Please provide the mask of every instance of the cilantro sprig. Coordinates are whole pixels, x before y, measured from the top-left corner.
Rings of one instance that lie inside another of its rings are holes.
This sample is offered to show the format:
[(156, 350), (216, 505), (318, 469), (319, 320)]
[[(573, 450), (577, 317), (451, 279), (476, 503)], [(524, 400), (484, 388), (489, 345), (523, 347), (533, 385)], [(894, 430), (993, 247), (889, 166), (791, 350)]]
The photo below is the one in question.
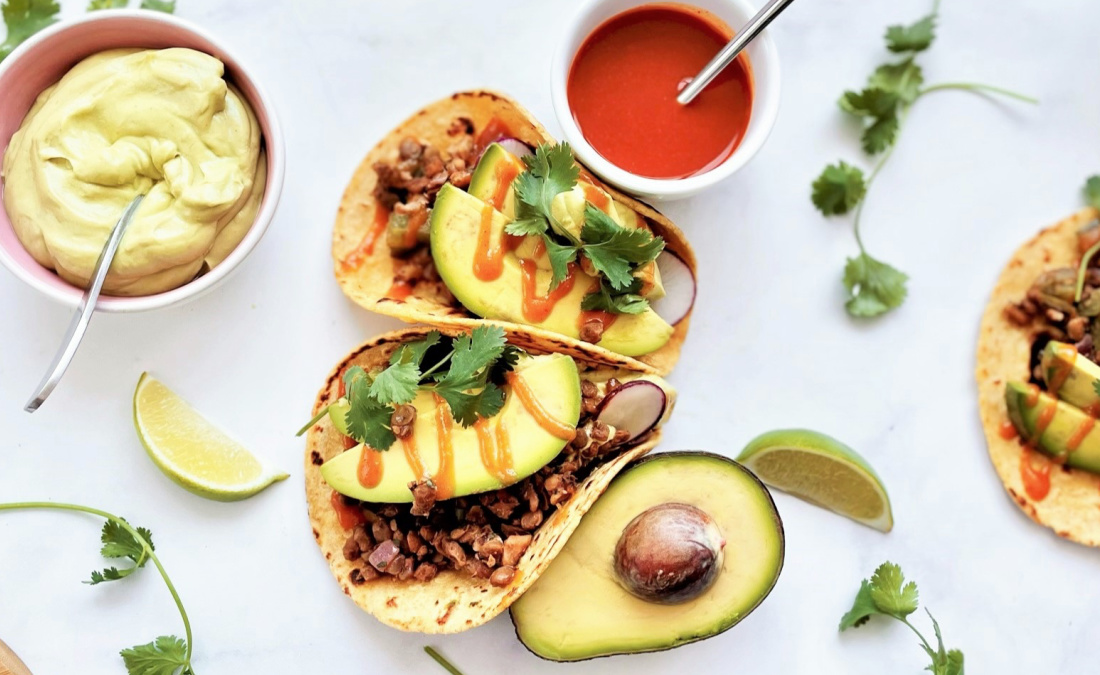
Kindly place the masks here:
[(101, 534), (101, 555), (107, 559), (128, 560), (133, 564), (121, 568), (113, 566), (100, 571), (92, 572), (90, 581), (84, 582), (92, 585), (125, 579), (150, 562), (155, 566), (174, 600), (184, 625), (185, 639), (174, 636), (161, 636), (148, 643), (121, 650), (120, 654), (129, 675), (195, 675), (191, 663), (193, 642), (190, 622), (181, 600), (164, 567), (156, 556), (151, 533), (148, 529), (133, 526), (123, 518), (101, 510), (73, 504), (45, 502), (0, 503), (0, 511), (44, 509), (87, 513), (105, 519)]
[(932, 623), (936, 641), (935, 648), (907, 618), (918, 609), (918, 589), (914, 581), (906, 581), (899, 566), (888, 561), (879, 566), (869, 580), (863, 580), (852, 607), (840, 620), (839, 631), (861, 626), (875, 615), (889, 616), (908, 626), (918, 636), (922, 648), (932, 661), (926, 669), (934, 675), (964, 675), (964, 654), (958, 649), (947, 650), (944, 645), (939, 624), (926, 608)]
[[(397, 440), (390, 423), (397, 406), (411, 402), (421, 390), (435, 393), (446, 401), (455, 420), (465, 427), (472, 425), (481, 417), (490, 418), (499, 413), (504, 403), (503, 383), (505, 374), (514, 368), (521, 353), (520, 349), (506, 343), (504, 330), (498, 326), (479, 326), (469, 333), (446, 339), (437, 331), (431, 331), (421, 340), (404, 344), (392, 354), (387, 367), (368, 372), (359, 366), (350, 367), (343, 376), (348, 407), (345, 419), (349, 436), (377, 450), (386, 450)], [(319, 412), (297, 435), (302, 434), (328, 412), (330, 406)]]
[[(6, 0), (0, 7), (0, 13), (6, 28), (6, 38), (0, 45), (0, 61), (7, 57), (15, 48), (28, 38), (59, 20), (60, 6), (56, 0)], [(171, 13), (175, 11), (175, 0), (142, 0), (139, 8)], [(89, 0), (87, 11), (103, 9), (127, 7), (129, 0)]]
[(847, 259), (842, 282), (847, 290), (846, 310), (855, 317), (875, 317), (900, 306), (907, 296), (907, 275), (868, 253), (861, 236), (860, 220), (866, 194), (892, 153), (902, 126), (913, 104), (926, 94), (951, 89), (1004, 96), (1031, 103), (1038, 103), (1036, 99), (991, 85), (963, 82), (953, 82), (924, 86), (924, 73), (915, 58), (933, 44), (939, 13), (939, 0), (935, 1), (932, 13), (911, 24), (889, 26), (885, 34), (886, 49), (905, 58), (883, 64), (874, 70), (861, 90), (844, 92), (838, 102), (840, 109), (860, 120), (862, 126), (861, 147), (869, 156), (882, 155), (867, 176), (861, 168), (842, 161), (827, 166), (812, 184), (811, 201), (826, 217), (844, 215), (854, 211), (853, 230), (860, 255)]
[(556, 145), (539, 145), (533, 155), (524, 157), (527, 170), (515, 179), (517, 218), (505, 226), (506, 233), (517, 236), (541, 236), (552, 268), (551, 290), (567, 279), (570, 264), (582, 256), (598, 275), (601, 287), (584, 298), (585, 309), (599, 309), (615, 313), (642, 313), (648, 306), (648, 301), (638, 294), (641, 284), (634, 276), (640, 268), (656, 259), (664, 247), (663, 239), (646, 230), (623, 227), (591, 203), (585, 203), (584, 224), (578, 236), (560, 225), (552, 213), (552, 202), (557, 195), (571, 190), (576, 186), (580, 170), (568, 144), (564, 142)]

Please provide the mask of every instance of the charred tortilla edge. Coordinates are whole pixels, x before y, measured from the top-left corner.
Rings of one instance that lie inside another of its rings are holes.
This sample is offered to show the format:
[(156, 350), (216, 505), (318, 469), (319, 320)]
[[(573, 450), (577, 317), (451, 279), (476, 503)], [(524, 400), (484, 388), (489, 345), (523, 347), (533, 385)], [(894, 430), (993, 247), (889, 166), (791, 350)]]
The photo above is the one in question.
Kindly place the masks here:
[[(372, 193), (378, 179), (372, 166), (377, 162), (395, 160), (402, 139), (410, 135), (443, 149), (452, 142), (446, 131), (455, 119), (467, 118), (475, 124), (475, 134), (494, 117), (501, 119), (519, 140), (532, 145), (555, 141), (548, 131), (527, 111), (511, 98), (491, 91), (479, 90), (457, 93), (426, 106), (388, 133), (366, 156), (355, 171), (344, 192), (335, 221), (332, 245), (334, 272), (342, 291), (353, 301), (366, 309), (397, 318), (408, 323), (423, 323), (441, 327), (472, 328), (483, 320), (468, 315), (458, 302), (419, 284), (408, 298), (400, 300), (385, 297), (394, 280), (395, 264), (384, 236), (378, 239), (371, 254), (356, 269), (346, 269), (341, 262), (358, 247), (374, 223), (377, 209)], [(696, 257), (683, 232), (667, 218), (649, 206), (627, 196), (593, 178), (594, 182), (609, 193), (616, 200), (644, 216), (653, 231), (665, 239), (666, 248), (682, 259), (696, 275)], [(664, 374), (670, 372), (677, 361), (690, 324), (690, 313), (674, 327), (670, 341), (660, 349), (637, 359)], [(580, 341), (537, 328), (524, 326), (535, 334), (576, 343)], [(504, 322), (509, 326), (521, 325)]]
[[(1077, 230), (1099, 214), (1092, 209), (1086, 209), (1044, 230), (1017, 250), (999, 277), (981, 321), (976, 362), (976, 374), (980, 417), (991, 460), (1009, 496), (1030, 519), (1053, 530), (1058, 536), (1089, 546), (1100, 546), (1100, 476), (1082, 470), (1052, 465), (1050, 469), (1051, 487), (1049, 494), (1042, 500), (1033, 500), (1025, 490), (1020, 471), (1023, 448), (1017, 439), (1004, 439), (1000, 433), (1001, 424), (1008, 420), (1004, 397), (1005, 383), (1011, 380), (1027, 380), (1031, 345), (1036, 329), (1017, 327), (1005, 318), (1003, 310), (1007, 304), (1020, 301), (1037, 277), (1046, 270), (1076, 265), (1079, 258), (1076, 237)], [(1050, 462), (1043, 455), (1035, 453), (1035, 462)]]
[[(343, 591), (361, 608), (385, 624), (401, 630), (425, 633), (456, 633), (483, 624), (504, 611), (539, 577), (561, 550), (585, 514), (614, 478), (627, 464), (651, 451), (658, 443), (661, 434), (657, 429), (641, 444), (596, 468), (578, 487), (576, 494), (556, 511), (536, 532), (530, 546), (516, 567), (516, 577), (510, 585), (500, 588), (492, 586), (487, 579), (474, 579), (463, 573), (451, 571), (441, 573), (431, 582), (403, 581), (386, 577), (357, 586), (348, 581), (353, 564), (344, 559), (342, 551), (347, 535), (330, 503), (332, 490), (321, 477), (320, 464), (344, 450), (341, 437), (326, 418), (308, 431), (305, 457), (305, 489), (312, 532), (332, 572)], [(431, 329), (427, 327), (415, 327), (382, 335), (357, 347), (331, 371), (318, 395), (314, 408), (315, 413), (337, 397), (340, 374), (351, 365), (372, 366), (385, 364), (393, 350), (401, 344), (421, 337)], [(510, 333), (509, 341), (540, 353), (555, 351), (554, 345), (522, 333)], [(606, 355), (595, 353), (588, 357), (575, 357), (602, 368), (632, 367), (629, 359), (601, 360)], [(643, 366), (642, 371), (652, 373), (652, 369)], [(444, 329), (445, 333), (460, 332)]]

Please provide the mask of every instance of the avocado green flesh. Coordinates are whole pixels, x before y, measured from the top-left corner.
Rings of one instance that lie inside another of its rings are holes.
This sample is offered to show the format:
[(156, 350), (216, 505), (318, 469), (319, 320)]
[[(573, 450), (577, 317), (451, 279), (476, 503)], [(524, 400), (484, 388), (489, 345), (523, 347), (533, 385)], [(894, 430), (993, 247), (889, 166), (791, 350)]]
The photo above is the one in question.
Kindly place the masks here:
[[(580, 270), (575, 271), (573, 288), (555, 303), (551, 312), (544, 321), (534, 322), (526, 318), (523, 308), (523, 273), (516, 255), (504, 254), (502, 274), (496, 279), (484, 282), (473, 273), (484, 204), (477, 197), (446, 184), (440, 191), (431, 215), (431, 247), (433, 259), (443, 281), (462, 305), (480, 317), (529, 325), (573, 338), (580, 338), (581, 302), (596, 284), (595, 280)], [(650, 308), (643, 313), (618, 315), (613, 324), (606, 328), (598, 345), (625, 356), (637, 356), (653, 352), (666, 345), (674, 329)], [(507, 219), (498, 212), (493, 212), (491, 241), (500, 243)], [(551, 271), (539, 268), (536, 272), (536, 293), (544, 296), (550, 287)]]
[[(671, 648), (718, 634), (742, 620), (767, 596), (779, 576), (784, 556), (784, 538), (781, 523), (767, 490), (749, 471), (727, 458), (701, 453), (663, 453), (640, 463), (621, 474), (588, 512), (563, 550), (533, 586), (510, 609), (519, 639), (535, 654), (555, 661), (572, 661), (615, 654), (645, 652)], [(685, 603), (671, 605), (651, 603), (633, 596), (619, 584), (613, 565), (614, 550), (624, 528), (635, 517), (655, 505), (672, 502), (691, 504), (711, 515), (726, 541), (721, 568), (713, 585), (700, 596)]]
[[(482, 202), (489, 202), (498, 192), (502, 172), (497, 169), (502, 163), (509, 162), (517, 162), (521, 173), (524, 169), (524, 163), (517, 157), (510, 153), (497, 143), (492, 143), (486, 149), (475, 169), (468, 187), (468, 192)], [(515, 218), (515, 196), (514, 189), (508, 188), (502, 205), (498, 205), (498, 209), (509, 221)]]
[[(362, 501), (382, 503), (407, 503), (413, 500), (407, 484), (425, 477), (415, 475), (407, 459), (402, 442), (398, 441), (382, 453), (382, 476), (378, 485), (368, 488), (359, 483), (358, 466), (363, 452), (377, 452), (359, 445), (325, 462), (321, 468), (322, 478), (337, 492)], [(567, 355), (553, 354), (521, 358), (515, 369), (531, 389), (534, 397), (554, 419), (575, 426), (579, 419), (581, 400), (579, 375), (575, 362)], [(515, 475), (514, 482), (533, 474), (554, 459), (567, 443), (543, 429), (509, 387), (505, 384), (506, 399), (503, 409), (490, 420), (490, 429), (502, 422), (507, 432)], [(451, 431), (454, 464), (454, 497), (495, 490), (505, 485), (486, 468), (482, 461), (479, 438), (473, 426), (464, 428), (455, 421)], [(420, 392), (412, 403), (417, 410), (413, 437), (427, 476), (436, 475), (440, 464), (439, 441), (436, 418), (437, 404), (430, 392)]]
[[(1010, 419), (1023, 439), (1032, 443), (1040, 450), (1051, 456), (1064, 457), (1067, 465), (1100, 474), (1100, 424), (1093, 424), (1074, 450), (1069, 449), (1070, 442), (1084, 429), (1090, 426), (1089, 415), (1069, 403), (1058, 400), (1044, 392), (1040, 393), (1034, 405), (1028, 405), (1031, 394), (1028, 385), (1020, 382), (1009, 382), (1006, 387), (1006, 405)], [(1053, 415), (1041, 434), (1037, 434), (1042, 416), (1050, 406), (1055, 406)]]
[(1100, 406), (1100, 396), (1097, 392), (1095, 386), (1100, 379), (1100, 367), (1086, 357), (1079, 356), (1074, 345), (1052, 341), (1045, 346), (1041, 359), (1041, 369), (1047, 389), (1064, 401), (1082, 409), (1088, 409), (1094, 406)]

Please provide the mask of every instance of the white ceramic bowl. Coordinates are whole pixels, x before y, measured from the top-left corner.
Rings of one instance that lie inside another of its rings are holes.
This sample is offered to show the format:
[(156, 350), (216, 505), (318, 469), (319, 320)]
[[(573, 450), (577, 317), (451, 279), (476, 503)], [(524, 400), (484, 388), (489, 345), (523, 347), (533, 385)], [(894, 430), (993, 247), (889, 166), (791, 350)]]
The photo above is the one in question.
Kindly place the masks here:
[[(123, 47), (163, 48), (170, 47), (187, 47), (213, 55), (226, 64), (226, 77), (236, 85), (255, 112), (261, 128), (267, 155), (268, 175), (264, 193), (255, 221), (245, 237), (223, 262), (205, 274), (178, 288), (154, 295), (129, 297), (101, 295), (96, 309), (109, 312), (137, 312), (175, 305), (203, 294), (222, 282), (256, 246), (272, 220), (282, 191), (285, 169), (285, 152), (283, 135), (270, 100), (242, 63), (216, 38), (194, 25), (169, 15), (150, 10), (102, 10), (89, 13), (76, 20), (58, 23), (29, 38), (0, 63), (0, 155), (5, 151), (11, 138), (40, 92), (57, 81), (74, 65), (85, 57), (109, 49)], [(75, 308), (79, 303), (83, 290), (64, 281), (52, 271), (42, 267), (21, 245), (4, 210), (0, 206), (0, 262), (18, 278), (53, 300)]]
[[(574, 57), (586, 38), (602, 23), (623, 11), (651, 3), (655, 0), (586, 0), (571, 21), (553, 59), (551, 77), (551, 90), (555, 112), (566, 139), (572, 146), (578, 158), (601, 178), (624, 191), (649, 200), (664, 201), (686, 198), (710, 187), (728, 177), (747, 164), (763, 145), (770, 133), (777, 117), (780, 97), (780, 67), (776, 49), (767, 29), (746, 48), (753, 78), (753, 101), (748, 126), (740, 144), (726, 161), (707, 172), (681, 179), (657, 179), (639, 176), (619, 168), (603, 157), (586, 141), (572, 114), (567, 97), (567, 81)], [(747, 0), (692, 0), (691, 5), (706, 10), (735, 30), (746, 23), (757, 11)]]

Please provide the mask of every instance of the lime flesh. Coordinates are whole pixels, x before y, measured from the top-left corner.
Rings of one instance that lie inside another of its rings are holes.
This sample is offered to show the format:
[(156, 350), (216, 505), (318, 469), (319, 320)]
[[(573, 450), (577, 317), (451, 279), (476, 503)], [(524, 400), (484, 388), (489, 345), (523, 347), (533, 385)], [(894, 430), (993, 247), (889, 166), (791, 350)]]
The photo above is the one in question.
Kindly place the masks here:
[(221, 501), (238, 501), (256, 494), (275, 482), (287, 478), (288, 474), (269, 468), (240, 444), (204, 418), (181, 398), (147, 373), (141, 376), (134, 393), (133, 410), (135, 429), (150, 458), (163, 473), (179, 485), (201, 497)]
[(751, 441), (736, 459), (752, 470), (762, 481), (770, 486), (884, 532), (891, 531), (893, 522), (889, 499), (881, 480), (867, 462), (858, 453), (834, 438), (811, 430), (790, 429), (768, 432)]

